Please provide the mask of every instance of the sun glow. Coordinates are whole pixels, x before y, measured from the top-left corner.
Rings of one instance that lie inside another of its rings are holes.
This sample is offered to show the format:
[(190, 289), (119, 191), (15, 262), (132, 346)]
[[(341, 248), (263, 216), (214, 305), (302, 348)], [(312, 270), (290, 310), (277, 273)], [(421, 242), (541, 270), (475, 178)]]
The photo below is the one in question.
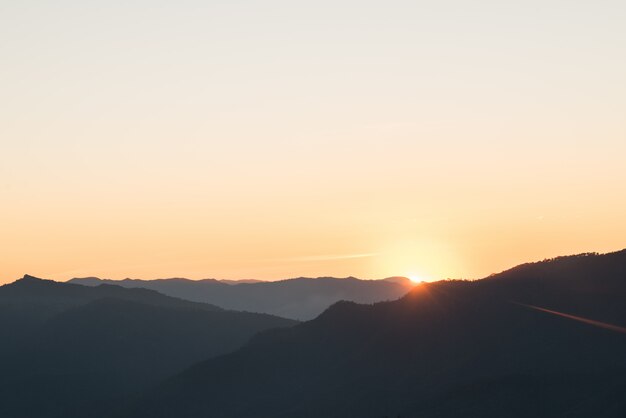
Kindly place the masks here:
[(424, 281), (425, 281), (425, 279), (417, 275), (412, 274), (407, 276), (411, 282), (416, 283), (420, 283)]

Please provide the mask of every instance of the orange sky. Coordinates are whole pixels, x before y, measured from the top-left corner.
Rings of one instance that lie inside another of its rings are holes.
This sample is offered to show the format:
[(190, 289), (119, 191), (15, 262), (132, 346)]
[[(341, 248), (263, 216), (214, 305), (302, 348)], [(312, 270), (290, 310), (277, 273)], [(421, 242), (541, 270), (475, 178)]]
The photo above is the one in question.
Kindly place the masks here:
[(626, 25), (626, 7), (623, 2), (603, 1), (577, 5), (561, 1), (523, 2), (449, 1), (428, 5), (404, 1), (385, 2), (321, 1), (305, 5), (292, 2), (188, 2), (156, 5), (144, 1), (102, 6), (69, 0), (32, 7), (23, 2), (2, 6), (0, 20), (3, 85), (0, 100), (0, 283), (12, 281), (26, 273), (56, 279), (93, 275), (109, 278), (207, 277), (272, 279), (324, 275), (376, 278), (407, 274), (430, 280), (445, 278), (478, 278), (522, 262), (587, 251), (611, 251), (626, 247), (626, 117)]

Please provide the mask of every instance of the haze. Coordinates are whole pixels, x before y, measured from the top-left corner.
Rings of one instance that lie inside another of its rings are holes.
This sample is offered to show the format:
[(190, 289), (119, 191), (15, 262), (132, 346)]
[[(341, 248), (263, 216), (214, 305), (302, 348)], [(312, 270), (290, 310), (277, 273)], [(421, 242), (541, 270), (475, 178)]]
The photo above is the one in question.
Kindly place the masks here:
[(92, 275), (110, 278), (169, 276), (273, 279), (301, 276), (357, 276), (369, 279), (403, 274), (430, 280), (445, 278), (478, 278), (527, 260), (588, 251), (609, 251), (625, 247), (626, 119), (626, 2), (506, 1), (379, 2), (335, 1), (308, 2), (266, 1), (94, 2), (0, 2), (0, 229), (1, 245), (0, 282), (11, 282), (25, 273), (55, 279)]

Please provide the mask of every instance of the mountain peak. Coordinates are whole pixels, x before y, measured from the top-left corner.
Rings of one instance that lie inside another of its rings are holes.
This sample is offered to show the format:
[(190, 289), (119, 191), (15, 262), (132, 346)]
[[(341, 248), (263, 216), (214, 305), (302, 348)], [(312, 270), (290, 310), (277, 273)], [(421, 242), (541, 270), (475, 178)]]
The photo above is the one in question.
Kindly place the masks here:
[(26, 274), (21, 278), (16, 280), (12, 283), (8, 285), (12, 287), (26, 289), (40, 289), (49, 288), (50, 284), (55, 284), (55, 282), (51, 280), (44, 279), (27, 274)]
[(43, 279), (27, 274), (26, 274), (18, 281), (32, 282), (36, 282), (43, 281)]
[(381, 280), (385, 280), (383, 281), (404, 285), (411, 285), (414, 283), (409, 278), (402, 276), (391, 276), (393, 277), (388, 277)]

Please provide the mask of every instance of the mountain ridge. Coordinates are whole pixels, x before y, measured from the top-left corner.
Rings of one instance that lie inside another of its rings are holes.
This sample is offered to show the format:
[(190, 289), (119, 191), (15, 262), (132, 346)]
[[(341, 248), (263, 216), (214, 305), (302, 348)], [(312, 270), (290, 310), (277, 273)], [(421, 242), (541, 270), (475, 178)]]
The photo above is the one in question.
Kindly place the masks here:
[(353, 277), (340, 278), (328, 277), (309, 278), (300, 277), (278, 281), (230, 284), (212, 279), (206, 279), (197, 281), (179, 278), (150, 280), (127, 279), (118, 281), (89, 278), (85, 279), (71, 279), (69, 283), (92, 286), (104, 283), (109, 283), (125, 287), (139, 287), (152, 289), (171, 296), (193, 301), (213, 304), (228, 309), (271, 314), (297, 320), (311, 320), (335, 302), (342, 300), (350, 300), (363, 303), (372, 303), (384, 300), (394, 300), (406, 294), (414, 285), (409, 279), (397, 277), (379, 280), (364, 280)]
[(81, 418), (85, 416), (108, 418), (119, 405), (119, 401), (201, 360), (235, 350), (258, 332), (274, 327), (291, 326), (295, 321), (264, 314), (231, 311), (209, 305), (170, 297), (148, 289), (130, 289), (108, 284), (91, 287), (42, 279), (27, 275), (14, 282), (0, 287), (0, 334), (4, 338), (0, 350), (0, 416), (15, 418)]
[[(572, 417), (603, 417), (620, 418), (626, 414), (626, 400), (618, 396), (626, 386), (626, 338), (623, 334), (515, 304), (513, 300), (599, 321), (611, 321), (616, 325), (626, 325), (626, 251), (602, 255), (586, 255), (536, 263), (533, 268), (511, 269), (484, 280), (423, 283), (398, 300), (367, 305), (339, 301), (315, 319), (288, 329), (271, 330), (257, 335), (246, 345), (232, 353), (200, 363), (167, 381), (140, 400), (131, 415), (138, 418), (176, 415), (183, 418), (210, 416), (214, 418), (258, 418), (371, 417), (394, 416), (428, 418), (477, 417), (557, 417), (568, 411)], [(235, 388), (244, 398), (232, 395)]]

